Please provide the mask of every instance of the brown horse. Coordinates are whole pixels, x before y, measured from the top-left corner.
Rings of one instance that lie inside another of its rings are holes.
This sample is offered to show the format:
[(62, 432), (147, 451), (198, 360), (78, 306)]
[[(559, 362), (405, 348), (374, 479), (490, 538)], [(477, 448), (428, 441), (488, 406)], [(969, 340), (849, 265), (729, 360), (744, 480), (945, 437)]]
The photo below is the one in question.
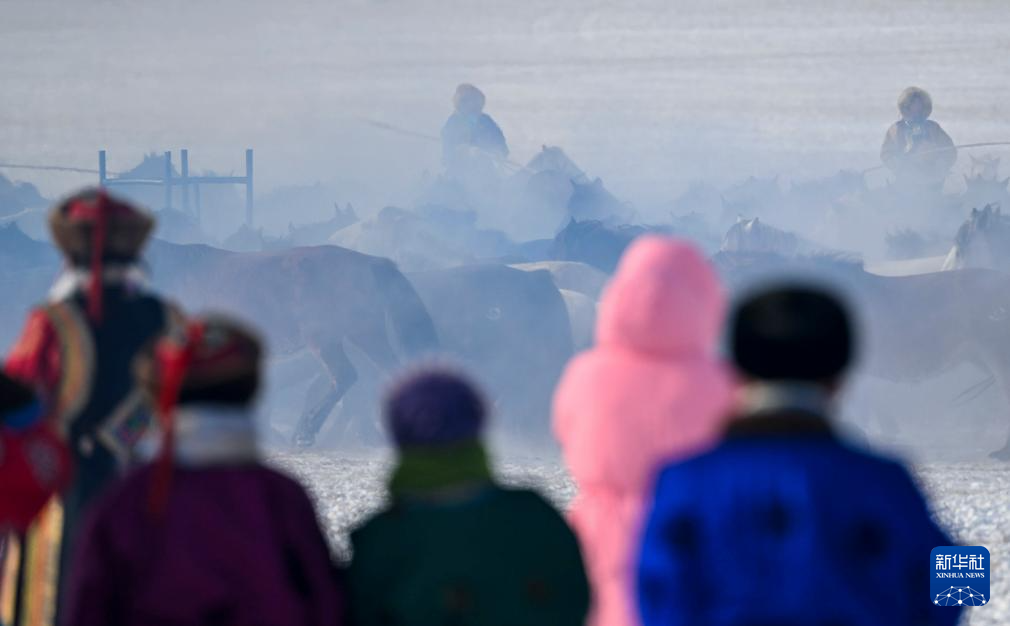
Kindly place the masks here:
[[(730, 284), (739, 290), (762, 280), (800, 276), (835, 285), (850, 298), (863, 324), (866, 368), (871, 375), (894, 382), (913, 383), (928, 380), (963, 363), (971, 363), (987, 371), (1006, 399), (1010, 425), (1010, 277), (999, 272), (977, 269), (893, 277), (876, 275), (865, 271), (860, 263), (829, 256), (790, 259), (768, 254), (738, 254), (721, 252), (713, 260)], [(1010, 440), (1009, 436), (1003, 447), (991, 455), (995, 458), (1010, 461)]]
[(292, 354), (307, 348), (317, 358), (326, 375), (328, 389), (324, 396), (300, 416), (294, 435), (296, 445), (310, 446), (325, 419), (357, 379), (357, 372), (344, 350), (351, 344), (381, 371), (390, 373), (408, 358), (437, 350), (439, 344), (432, 319), (412, 286), (391, 261), (332, 246), (322, 246), (261, 253), (235, 253), (200, 245), (178, 245), (156, 241), (147, 254), (155, 286), (179, 300), (189, 310), (215, 309), (233, 312), (248, 319), (265, 332), (274, 355)]

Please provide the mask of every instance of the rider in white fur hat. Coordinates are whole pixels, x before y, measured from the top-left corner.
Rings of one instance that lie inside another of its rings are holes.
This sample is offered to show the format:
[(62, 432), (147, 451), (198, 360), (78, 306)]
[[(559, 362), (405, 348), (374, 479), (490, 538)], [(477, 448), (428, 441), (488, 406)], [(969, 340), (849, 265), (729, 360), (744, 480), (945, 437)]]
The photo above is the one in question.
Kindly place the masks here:
[(932, 111), (932, 99), (925, 90), (913, 86), (905, 89), (899, 97), (897, 105), (902, 118), (893, 124), (887, 132), (881, 150), (881, 160), (895, 175), (898, 181), (921, 187), (932, 187), (939, 191), (957, 158), (953, 141), (937, 122), (928, 119)]

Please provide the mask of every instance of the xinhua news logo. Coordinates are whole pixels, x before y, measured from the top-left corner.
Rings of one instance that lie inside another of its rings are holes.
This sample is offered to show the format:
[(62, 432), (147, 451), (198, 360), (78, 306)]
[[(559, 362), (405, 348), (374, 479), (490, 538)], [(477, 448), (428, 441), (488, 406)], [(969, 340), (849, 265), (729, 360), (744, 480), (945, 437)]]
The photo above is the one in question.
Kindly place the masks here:
[(984, 606), (990, 601), (990, 553), (986, 548), (979, 546), (941, 546), (933, 549), (931, 556), (930, 592), (933, 604), (940, 606)]

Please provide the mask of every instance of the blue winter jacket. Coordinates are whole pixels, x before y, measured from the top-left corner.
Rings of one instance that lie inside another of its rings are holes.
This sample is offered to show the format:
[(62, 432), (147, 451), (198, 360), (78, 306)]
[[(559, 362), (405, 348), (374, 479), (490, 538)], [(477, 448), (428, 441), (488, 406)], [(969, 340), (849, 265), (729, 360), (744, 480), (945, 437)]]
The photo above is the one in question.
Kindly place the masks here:
[(509, 152), (505, 138), (500, 128), (490, 116), (486, 114), (471, 116), (455, 112), (446, 122), (441, 132), (443, 147), (443, 156), (445, 160), (450, 160), (456, 147), (463, 145), (476, 147), (490, 156), (505, 158)]
[(833, 436), (827, 421), (814, 415), (755, 416), (734, 421), (724, 441), (710, 452), (663, 469), (656, 484), (654, 506), (646, 525), (638, 571), (638, 596), (643, 626), (935, 626), (956, 624), (961, 609), (933, 606), (930, 595), (930, 552), (935, 547), (953, 542), (932, 520), (922, 495), (905, 469), (896, 462), (850, 447)]

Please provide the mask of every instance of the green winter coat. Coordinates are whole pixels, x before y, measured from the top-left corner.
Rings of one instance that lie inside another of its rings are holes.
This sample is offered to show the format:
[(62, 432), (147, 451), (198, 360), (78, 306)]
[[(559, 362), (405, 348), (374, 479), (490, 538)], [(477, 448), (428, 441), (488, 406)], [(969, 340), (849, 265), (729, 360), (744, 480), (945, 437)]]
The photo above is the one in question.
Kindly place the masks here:
[(353, 558), (348, 575), (353, 625), (521, 626), (575, 626), (583, 624), (589, 606), (589, 590), (577, 541), (560, 514), (532, 491), (505, 489), (488, 481), (453, 496), (444, 493), (423, 498), (397, 497), (390, 508), (378, 514), (352, 534)]

